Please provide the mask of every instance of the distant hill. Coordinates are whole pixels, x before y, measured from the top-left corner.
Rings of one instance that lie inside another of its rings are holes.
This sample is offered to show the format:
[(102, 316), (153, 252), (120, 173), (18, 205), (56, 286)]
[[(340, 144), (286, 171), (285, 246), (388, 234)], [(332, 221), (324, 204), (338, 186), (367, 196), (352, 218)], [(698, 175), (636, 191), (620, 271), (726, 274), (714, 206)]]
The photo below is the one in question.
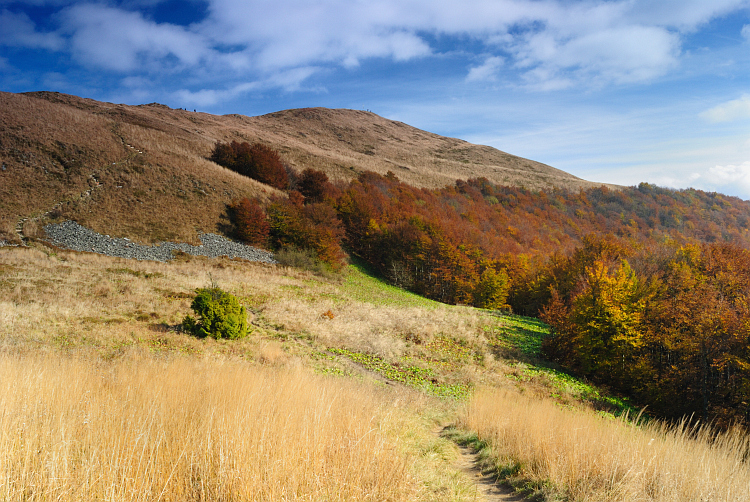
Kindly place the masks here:
[(206, 160), (216, 141), (261, 141), (277, 149), (288, 164), (300, 170), (311, 166), (324, 171), (334, 180), (348, 180), (369, 169), (382, 174), (391, 171), (408, 184), (436, 189), (458, 180), (484, 176), (495, 183), (537, 189), (553, 187), (584, 188), (599, 186), (544, 164), (514, 156), (495, 149), (433, 134), (363, 111), (317, 108), (289, 110), (256, 117), (236, 115), (219, 116), (170, 108), (159, 104), (132, 106), (100, 102), (59, 93), (39, 92), (20, 94), (0, 93), (0, 160), (0, 240), (19, 243), (21, 235), (36, 235), (42, 223), (51, 219), (72, 219), (99, 232), (150, 242), (161, 240), (176, 240), (198, 243), (198, 233), (222, 231), (227, 224), (226, 204), (240, 197), (266, 198), (276, 192), (271, 188), (243, 177)]

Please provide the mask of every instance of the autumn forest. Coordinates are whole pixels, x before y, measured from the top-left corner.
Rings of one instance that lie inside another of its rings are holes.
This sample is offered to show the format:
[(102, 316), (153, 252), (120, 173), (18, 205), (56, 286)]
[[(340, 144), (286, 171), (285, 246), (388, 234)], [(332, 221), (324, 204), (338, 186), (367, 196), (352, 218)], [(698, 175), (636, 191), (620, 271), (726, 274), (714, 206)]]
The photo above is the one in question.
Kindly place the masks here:
[(365, 172), (349, 183), (332, 183), (324, 173), (310, 168), (299, 173), (285, 165), (279, 154), (262, 145), (217, 143), (211, 159), (226, 167), (288, 192), (266, 204), (246, 199), (235, 201), (230, 210), (237, 238), (260, 247), (309, 253), (335, 271), (351, 256), (394, 285), (436, 300), (541, 317), (552, 327), (553, 335), (544, 341), (544, 355), (573, 372), (626, 395), (655, 414), (674, 419), (689, 415), (724, 426), (750, 417), (750, 202), (697, 190), (670, 190), (646, 184), (615, 191), (604, 187), (573, 192), (559, 189), (543, 191), (496, 185), (482, 178), (462, 181), (441, 189), (420, 189), (401, 182), (396, 175)]

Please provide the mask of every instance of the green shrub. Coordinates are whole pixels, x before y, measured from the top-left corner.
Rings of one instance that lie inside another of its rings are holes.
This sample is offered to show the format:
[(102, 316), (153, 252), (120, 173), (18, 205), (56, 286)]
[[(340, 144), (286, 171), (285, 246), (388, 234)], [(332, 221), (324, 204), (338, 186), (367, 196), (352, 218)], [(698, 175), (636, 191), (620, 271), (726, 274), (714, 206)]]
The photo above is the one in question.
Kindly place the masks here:
[(216, 287), (204, 288), (196, 290), (197, 295), (190, 306), (198, 317), (197, 321), (193, 316), (186, 316), (182, 324), (184, 330), (197, 336), (204, 337), (235, 339), (242, 338), (248, 334), (248, 328), (245, 308), (240, 305), (236, 297)]

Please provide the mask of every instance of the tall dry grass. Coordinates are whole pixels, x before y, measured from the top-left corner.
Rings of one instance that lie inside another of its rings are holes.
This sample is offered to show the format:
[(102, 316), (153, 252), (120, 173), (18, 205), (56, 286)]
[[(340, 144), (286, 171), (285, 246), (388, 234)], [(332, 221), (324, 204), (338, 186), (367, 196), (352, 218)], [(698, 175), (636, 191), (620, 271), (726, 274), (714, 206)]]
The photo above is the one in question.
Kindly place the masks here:
[(93, 363), (89, 360), (50, 356), (25, 357), (7, 354), (0, 357), (0, 500), (267, 500), (394, 501), (419, 499), (421, 487), (410, 472), (411, 462), (397, 441), (399, 408), (385, 404), (399, 397), (357, 382), (317, 378), (308, 374), (263, 370), (243, 364), (208, 360), (127, 358), (111, 363)]
[(467, 406), (461, 420), (461, 426), (477, 432), (479, 438), (489, 443), (493, 460), (499, 468), (513, 480), (544, 488), (549, 494), (572, 501), (632, 502), (637, 501), (695, 501), (734, 502), (750, 500), (750, 468), (746, 461), (750, 446), (748, 436), (738, 429), (717, 435), (709, 428), (671, 427), (658, 423), (637, 427), (628, 422), (605, 417), (589, 411), (562, 408), (551, 401), (528, 397), (505, 391), (489, 390), (478, 393)]
[[(0, 499), (13, 499), (20, 487), (41, 487), (64, 500), (96, 498), (91, 485), (120, 477), (103, 499), (138, 499), (139, 490), (150, 490), (151, 499), (157, 499), (169, 479), (165, 495), (177, 499), (194, 497), (221, 498), (238, 484), (237, 476), (257, 475), (258, 465), (215, 464), (222, 458), (233, 459), (260, 444), (286, 445), (288, 456), (275, 452), (267, 464), (290, 468), (286, 475), (304, 480), (316, 473), (322, 486), (317, 494), (291, 492), (288, 484), (269, 494), (233, 494), (232, 498), (338, 500), (322, 490), (332, 489), (325, 476), (338, 476), (335, 466), (326, 467), (325, 475), (301, 465), (302, 454), (291, 450), (312, 451), (299, 429), (313, 415), (307, 434), (331, 443), (326, 451), (344, 451), (362, 438), (341, 428), (354, 420), (367, 420), (367, 434), (347, 460), (354, 466), (379, 443), (392, 449), (368, 460), (376, 469), (383, 458), (409, 472), (397, 474), (393, 496), (372, 484), (356, 497), (353, 477), (343, 477), (353, 488), (335, 489), (351, 500), (470, 500), (473, 493), (465, 479), (449, 465), (455, 453), (450, 443), (434, 434), (436, 423), (448, 421), (453, 407), (405, 389), (373, 390), (367, 374), (352, 382), (320, 380), (304, 372), (288, 379), (282, 373), (332, 366), (345, 368), (349, 365), (317, 358), (329, 344), (382, 351), (383, 356), (404, 345), (400, 327), (431, 333), (466, 331), (467, 337), (478, 322), (461, 309), (439, 306), (419, 312), (412, 306), (392, 306), (381, 312), (366, 299), (349, 298), (344, 281), (321, 280), (303, 271), (222, 259), (191, 258), (165, 263), (132, 261), (92, 254), (28, 248), (0, 248), (0, 355), (0, 449), (3, 459)], [(241, 298), (254, 328), (250, 337), (233, 341), (198, 339), (173, 329), (189, 311), (194, 288), (207, 286), (210, 280)], [(141, 448), (144, 462), (169, 450), (173, 463), (154, 465), (136, 476), (128, 448)], [(21, 432), (29, 448), (22, 454), (8, 446), (23, 423), (34, 426)], [(188, 458), (205, 486), (200, 493), (185, 481)], [(260, 429), (269, 443), (259, 443), (246, 431), (281, 419), (281, 428)], [(59, 484), (60, 470), (51, 466), (71, 465), (64, 474), (70, 484)], [(236, 430), (228, 430), (230, 420), (244, 420)], [(334, 320), (320, 316), (329, 309), (335, 310)], [(212, 451), (204, 446), (222, 434)], [(288, 434), (279, 432), (295, 424), (300, 426)], [(87, 469), (103, 479), (83, 477)], [(86, 422), (86, 427), (72, 424), (75, 417)], [(208, 482), (214, 470), (224, 476)], [(52, 354), (49, 359), (23, 354)], [(19, 455), (33, 463), (20, 465)], [(179, 463), (181, 448), (190, 444)], [(415, 478), (398, 489), (398, 482)], [(181, 489), (171, 486), (179, 478)], [(325, 401), (327, 409), (314, 408)], [(196, 450), (209, 452), (197, 458)], [(353, 335), (347, 346), (347, 330)], [(107, 439), (101, 445), (95, 436)]]

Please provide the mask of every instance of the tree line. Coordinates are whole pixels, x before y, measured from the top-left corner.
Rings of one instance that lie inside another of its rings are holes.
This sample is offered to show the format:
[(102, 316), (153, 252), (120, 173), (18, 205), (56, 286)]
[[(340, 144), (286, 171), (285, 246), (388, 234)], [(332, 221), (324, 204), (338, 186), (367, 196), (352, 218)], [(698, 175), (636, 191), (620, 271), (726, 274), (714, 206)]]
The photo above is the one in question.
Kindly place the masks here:
[(554, 336), (544, 341), (543, 351), (546, 356), (561, 363), (581, 375), (608, 385), (645, 403), (661, 415), (677, 418), (691, 414), (726, 425), (734, 420), (750, 420), (750, 252), (732, 243), (720, 242), (679, 245), (674, 242), (650, 243), (633, 246), (623, 245), (612, 239), (590, 237), (571, 256), (557, 257), (536, 274), (532, 288), (542, 299), (541, 317), (554, 329)]

